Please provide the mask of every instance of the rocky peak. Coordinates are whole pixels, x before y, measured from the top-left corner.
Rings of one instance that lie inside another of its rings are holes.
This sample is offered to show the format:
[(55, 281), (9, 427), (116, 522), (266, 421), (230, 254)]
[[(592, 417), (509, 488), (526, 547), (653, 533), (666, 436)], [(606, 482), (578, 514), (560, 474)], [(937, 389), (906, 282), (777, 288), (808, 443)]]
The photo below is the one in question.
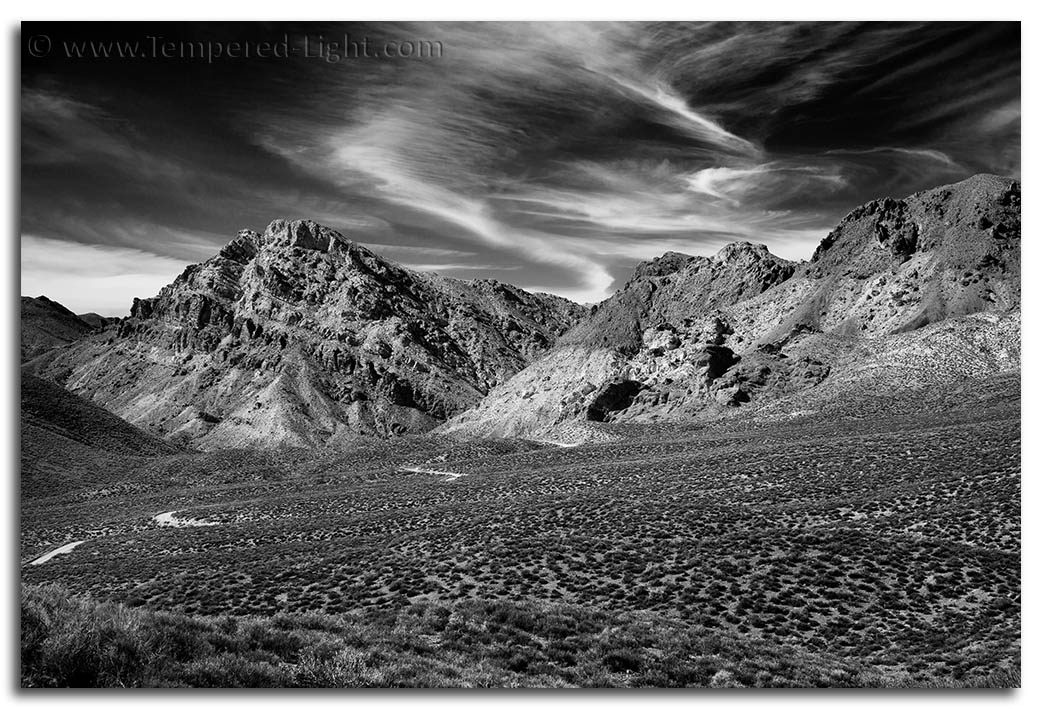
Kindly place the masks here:
[(641, 263), (636, 266), (631, 281), (668, 276), (684, 269), (697, 260), (704, 258), (671, 251), (653, 259)]
[[(81, 383), (94, 399), (122, 414), (170, 389), (163, 376), (183, 383), (176, 397), (166, 392), (163, 404), (149, 404), (136, 422), (153, 431), (213, 445), (235, 445), (265, 437), (267, 425), (284, 440), (311, 445), (340, 435), (421, 432), (477, 401), (486, 392), (547, 350), (587, 310), (560, 297), (531, 293), (489, 280), (472, 283), (405, 269), (313, 221), (274, 220), (262, 233), (244, 229), (208, 261), (190, 266), (153, 298), (135, 299), (130, 318), (121, 321), (103, 358), (111, 360), (112, 376)], [(64, 378), (96, 356), (69, 352), (63, 369), (52, 370)], [(134, 383), (119, 378), (128, 372), (136, 372)], [(153, 352), (142, 362), (139, 348)]]
[(689, 255), (677, 252), (667, 252), (660, 256), (637, 265), (627, 287), (651, 279), (667, 279), (672, 276), (683, 279), (698, 273), (708, 272), (739, 276), (764, 277), (764, 287), (790, 276), (794, 268), (793, 264), (772, 254), (765, 245), (746, 242), (734, 242), (726, 245), (711, 257)]
[(235, 238), (219, 251), (218, 257), (244, 265), (262, 253), (275, 258), (301, 258), (304, 251), (337, 254), (355, 253), (372, 260), (380, 260), (377, 256), (367, 249), (351, 241), (335, 230), (310, 220), (296, 220), (276, 219), (270, 223), (262, 233), (249, 229), (240, 230)]
[(222, 248), (219, 253), (219, 257), (227, 259), (243, 265), (255, 257), (262, 242), (262, 236), (256, 231), (245, 229), (239, 231), (237, 237)]
[(721, 263), (752, 262), (764, 260), (778, 261), (777, 257), (770, 253), (765, 244), (755, 244), (744, 241), (730, 243), (723, 247), (714, 257), (714, 261)]
[(310, 220), (292, 220), (276, 219), (269, 224), (261, 238), (263, 244), (277, 247), (302, 249), (325, 252), (348, 247), (351, 243), (337, 231)]
[(693, 256), (672, 252), (638, 265), (632, 278), (620, 292), (599, 305), (592, 317), (568, 333), (562, 340), (562, 344), (578, 344), (610, 348), (629, 355), (643, 347), (644, 331), (650, 327), (677, 326), (711, 317), (718, 309), (758, 294), (790, 277), (796, 265), (770, 253), (766, 246), (744, 242), (727, 245), (713, 257)]
[(961, 182), (924, 191), (900, 199), (886, 198), (870, 201), (851, 211), (821, 243), (810, 261), (800, 268), (795, 281), (815, 294), (796, 307), (763, 337), (767, 342), (783, 337), (796, 326), (818, 331), (873, 337), (914, 330), (948, 318), (989, 311), (1001, 313), (1020, 308), (1020, 185), (1016, 181), (991, 175), (977, 175)]
[(680, 273), (686, 270), (713, 269), (722, 267), (726, 269), (754, 268), (763, 263), (784, 265), (789, 263), (771, 253), (765, 245), (746, 242), (734, 242), (726, 245), (711, 257), (695, 256), (672, 251), (637, 265), (630, 282), (639, 281), (651, 278), (661, 278)]
[(917, 250), (920, 224), (913, 218), (908, 201), (889, 198), (874, 200), (860, 206), (848, 214), (840, 223), (817, 247), (811, 259), (812, 263), (822, 260), (826, 254), (845, 233), (856, 234), (858, 239), (867, 233), (868, 240), (896, 259), (906, 260)]
[(755, 244), (748, 242), (736, 242), (725, 246), (714, 256), (713, 263), (717, 271), (726, 274), (735, 279), (734, 287), (736, 296), (745, 296), (766, 290), (771, 287), (788, 279), (795, 271), (795, 264), (772, 254), (764, 244)]
[(836, 272), (866, 274), (893, 267), (909, 260), (918, 254), (931, 254), (954, 268), (973, 269), (979, 259), (1005, 261), (1020, 239), (1020, 183), (993, 175), (977, 175), (961, 182), (917, 193), (903, 199), (885, 198), (870, 201), (852, 210), (820, 244), (811, 258), (809, 272), (819, 278)]

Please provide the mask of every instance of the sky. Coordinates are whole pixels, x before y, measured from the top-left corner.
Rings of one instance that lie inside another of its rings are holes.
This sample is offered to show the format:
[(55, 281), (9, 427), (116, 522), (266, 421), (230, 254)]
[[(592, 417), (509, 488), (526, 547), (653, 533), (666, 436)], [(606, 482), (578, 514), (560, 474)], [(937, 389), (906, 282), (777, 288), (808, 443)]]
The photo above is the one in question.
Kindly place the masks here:
[(77, 312), (126, 315), (134, 297), (151, 297), (188, 265), (210, 258), (243, 227), (260, 231), (275, 218), (311, 218), (401, 264), (458, 278), (490, 278), (594, 303), (622, 287), (637, 263), (671, 251), (707, 255), (736, 240), (763, 243), (781, 257), (804, 260), (841, 217), (866, 200), (901, 196), (984, 172), (1020, 178), (1020, 25), (1016, 23), (599, 23), (165, 24), (23, 23), (21, 31), (21, 292), (49, 296)]

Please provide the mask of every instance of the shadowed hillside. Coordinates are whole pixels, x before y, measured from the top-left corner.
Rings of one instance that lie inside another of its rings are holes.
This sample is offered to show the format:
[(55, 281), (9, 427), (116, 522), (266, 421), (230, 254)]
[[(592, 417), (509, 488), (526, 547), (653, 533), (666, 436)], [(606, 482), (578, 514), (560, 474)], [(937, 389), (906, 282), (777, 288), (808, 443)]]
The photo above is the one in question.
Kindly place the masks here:
[(76, 315), (60, 304), (44, 296), (33, 297), (21, 296), (21, 359), (24, 361), (55, 347), (73, 342), (85, 336), (100, 326), (96, 319), (86, 320)]

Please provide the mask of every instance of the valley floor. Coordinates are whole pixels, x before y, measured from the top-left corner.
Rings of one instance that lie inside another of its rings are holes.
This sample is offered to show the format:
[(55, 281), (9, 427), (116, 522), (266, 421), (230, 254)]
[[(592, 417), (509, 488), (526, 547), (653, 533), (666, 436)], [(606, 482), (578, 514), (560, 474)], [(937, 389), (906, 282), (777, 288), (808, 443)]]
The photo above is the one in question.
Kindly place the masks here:
[[(526, 441), (403, 440), (349, 452), (238, 451), (85, 462), (79, 473), (38, 469), (22, 472), (23, 684), (526, 686), (1010, 686), (1020, 684), (1020, 380), (1006, 376), (902, 396), (846, 402), (842, 410), (698, 425), (601, 425), (612, 441), (569, 447)], [(82, 545), (36, 564), (29, 563), (73, 541)]]

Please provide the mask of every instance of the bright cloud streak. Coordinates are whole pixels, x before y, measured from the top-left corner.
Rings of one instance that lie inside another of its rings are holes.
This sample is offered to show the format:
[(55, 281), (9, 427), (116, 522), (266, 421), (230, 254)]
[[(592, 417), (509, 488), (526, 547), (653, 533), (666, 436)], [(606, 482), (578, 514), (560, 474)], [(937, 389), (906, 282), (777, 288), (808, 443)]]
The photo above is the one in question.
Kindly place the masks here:
[(105, 316), (128, 316), (132, 300), (127, 294), (136, 294), (140, 297), (151, 297), (174, 279), (190, 263), (148, 253), (140, 250), (96, 245), (87, 245), (23, 234), (21, 238), (21, 293), (32, 296), (45, 295), (77, 313), (95, 312)]

